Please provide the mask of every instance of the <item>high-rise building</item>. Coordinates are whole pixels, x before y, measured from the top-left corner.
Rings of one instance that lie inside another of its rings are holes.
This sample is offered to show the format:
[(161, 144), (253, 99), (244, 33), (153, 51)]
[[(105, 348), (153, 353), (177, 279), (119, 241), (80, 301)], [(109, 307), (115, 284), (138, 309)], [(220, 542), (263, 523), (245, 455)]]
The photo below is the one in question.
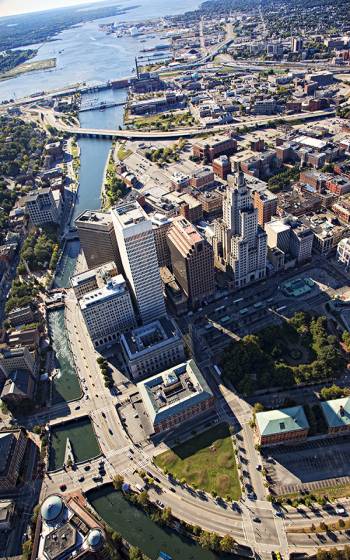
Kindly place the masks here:
[(201, 303), (204, 299), (213, 294), (215, 289), (214, 264), (214, 257), (213, 250), (209, 243), (201, 236), (195, 227), (189, 221), (182, 217), (178, 217), (174, 219), (167, 235), (170, 252), (173, 273), (178, 283), (189, 299), (190, 304), (194, 306)]
[(303, 49), (303, 39), (300, 37), (292, 37), (291, 42), (291, 49), (293, 53), (298, 53), (302, 51)]
[(98, 211), (85, 211), (76, 218), (75, 222), (78, 232), (82, 249), (84, 253), (88, 268), (94, 268), (111, 261), (115, 261), (119, 273), (122, 272), (120, 257), (111, 214)]
[(132, 328), (136, 325), (136, 321), (130, 295), (124, 279), (122, 275), (118, 275), (108, 280), (105, 286), (94, 290), (82, 296), (79, 302), (80, 308), (88, 330), (95, 347), (100, 348), (116, 341), (119, 335), (124, 331)]
[(53, 223), (57, 224), (60, 222), (62, 210), (62, 199), (60, 191), (53, 191), (49, 186), (44, 188), (41, 188), (34, 192), (29, 194), (22, 200), (25, 205), (25, 208), (33, 224), (40, 226), (46, 224)]
[(276, 219), (265, 224), (265, 229), (267, 236), (267, 241), (268, 247), (272, 248), (276, 247), (281, 250), (285, 253), (289, 253), (290, 241), (290, 235), (291, 227), (287, 220), (280, 219)]
[(236, 175), (228, 177), (228, 186), (223, 201), (223, 219), (215, 221), (215, 230), (213, 242), (216, 263), (220, 267), (233, 272), (235, 280), (235, 286), (239, 288), (265, 277), (266, 273), (267, 235), (258, 224), (258, 211), (253, 205), (253, 189), (247, 185), (243, 172), (240, 170)]
[(123, 269), (143, 323), (148, 323), (166, 315), (166, 311), (161, 282), (152, 222), (140, 205), (136, 202), (131, 202), (117, 207), (112, 210), (113, 221)]
[(152, 215), (151, 218), (152, 223), (158, 262), (159, 267), (170, 266), (170, 253), (169, 248), (167, 242), (167, 233), (171, 225), (173, 219), (168, 218), (164, 215), (157, 212)]
[(262, 228), (267, 222), (271, 221), (272, 217), (276, 214), (278, 201), (277, 196), (267, 189), (263, 190), (256, 190), (253, 195), (253, 206), (257, 209), (258, 213), (258, 223)]

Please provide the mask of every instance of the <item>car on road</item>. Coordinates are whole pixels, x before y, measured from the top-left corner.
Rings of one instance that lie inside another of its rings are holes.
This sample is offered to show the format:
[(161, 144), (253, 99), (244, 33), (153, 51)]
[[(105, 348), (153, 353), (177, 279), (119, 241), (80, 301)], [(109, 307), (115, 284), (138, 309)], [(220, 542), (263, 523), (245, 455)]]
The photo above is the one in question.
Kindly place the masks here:
[(338, 504), (335, 506), (335, 510), (336, 514), (340, 515), (344, 515), (346, 512), (344, 507)]
[(75, 407), (75, 410), (80, 410), (81, 407), (79, 405)]
[(59, 487), (62, 492), (64, 492), (67, 488), (66, 484), (61, 484), (60, 487)]
[(103, 418), (106, 418), (106, 414), (103, 412), (101, 412)]
[(256, 516), (256, 518), (255, 516), (252, 520), (254, 521), (252, 522), (261, 523), (261, 519), (260, 518)]
[(113, 435), (113, 431), (109, 428), (109, 432), (112, 436)]
[(247, 494), (248, 499), (249, 499), (253, 501), (257, 499), (256, 494), (253, 492), (251, 492)]
[(284, 517), (284, 513), (281, 511), (276, 511), (275, 514), (276, 518), (277, 517), (283, 518)]
[(171, 487), (170, 486), (169, 490), (174, 493), (176, 493), (176, 492), (175, 488)]

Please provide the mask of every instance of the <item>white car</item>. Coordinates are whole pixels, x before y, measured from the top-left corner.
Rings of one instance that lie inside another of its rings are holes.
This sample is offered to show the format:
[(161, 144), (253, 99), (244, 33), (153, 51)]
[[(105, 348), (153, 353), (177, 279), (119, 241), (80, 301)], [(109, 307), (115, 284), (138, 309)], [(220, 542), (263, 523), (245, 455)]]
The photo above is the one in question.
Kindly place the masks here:
[(344, 515), (345, 514), (345, 510), (343, 506), (337, 505), (335, 508), (335, 510), (336, 514), (340, 515)]

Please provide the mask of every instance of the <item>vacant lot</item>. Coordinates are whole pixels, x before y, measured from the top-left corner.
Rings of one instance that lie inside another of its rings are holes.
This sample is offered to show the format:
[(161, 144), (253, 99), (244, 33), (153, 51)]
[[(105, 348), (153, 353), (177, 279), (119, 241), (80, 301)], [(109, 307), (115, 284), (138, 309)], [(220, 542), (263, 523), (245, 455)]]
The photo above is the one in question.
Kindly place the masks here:
[(230, 433), (227, 424), (221, 424), (188, 441), (156, 457), (155, 462), (160, 468), (165, 469), (180, 481), (184, 479), (187, 483), (195, 488), (201, 489), (210, 493), (215, 493), (222, 497), (229, 497), (235, 500), (239, 498), (241, 494), (240, 486)]

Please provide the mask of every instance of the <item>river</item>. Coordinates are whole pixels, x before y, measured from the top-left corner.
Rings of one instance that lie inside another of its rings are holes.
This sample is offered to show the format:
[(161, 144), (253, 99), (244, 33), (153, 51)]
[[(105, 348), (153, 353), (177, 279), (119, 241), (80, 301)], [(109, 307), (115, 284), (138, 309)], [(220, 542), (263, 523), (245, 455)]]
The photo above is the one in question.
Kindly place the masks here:
[(152, 560), (157, 560), (160, 551), (170, 554), (173, 560), (239, 560), (239, 556), (228, 554), (218, 555), (203, 549), (192, 541), (179, 535), (165, 527), (161, 527), (151, 520), (144, 512), (133, 505), (124, 498), (121, 492), (115, 491), (111, 485), (106, 485), (87, 493), (87, 499), (92, 506), (103, 519), (107, 523), (133, 545), (139, 547)]
[(83, 24), (76, 28), (70, 28), (57, 35), (54, 41), (47, 42), (41, 45), (31, 45), (32, 48), (39, 48), (39, 52), (33, 60), (41, 60), (54, 57), (56, 61), (56, 68), (23, 74), (0, 83), (0, 100), (23, 97), (39, 91), (49, 90), (76, 83), (85, 81), (89, 82), (94, 81), (99, 82), (131, 75), (134, 64), (135, 56), (139, 55), (142, 49), (162, 42), (159, 36), (150, 39), (145, 43), (141, 43), (141, 38), (128, 36), (119, 38), (108, 35), (99, 30), (99, 23), (112, 22), (132, 21), (141, 22), (151, 18), (156, 18), (171, 14), (182, 13), (196, 9), (200, 4), (199, 0), (178, 0), (169, 4), (163, 0), (123, 0), (117, 3), (122, 7), (131, 6), (138, 4), (137, 8), (131, 10), (123, 15), (97, 20)]

